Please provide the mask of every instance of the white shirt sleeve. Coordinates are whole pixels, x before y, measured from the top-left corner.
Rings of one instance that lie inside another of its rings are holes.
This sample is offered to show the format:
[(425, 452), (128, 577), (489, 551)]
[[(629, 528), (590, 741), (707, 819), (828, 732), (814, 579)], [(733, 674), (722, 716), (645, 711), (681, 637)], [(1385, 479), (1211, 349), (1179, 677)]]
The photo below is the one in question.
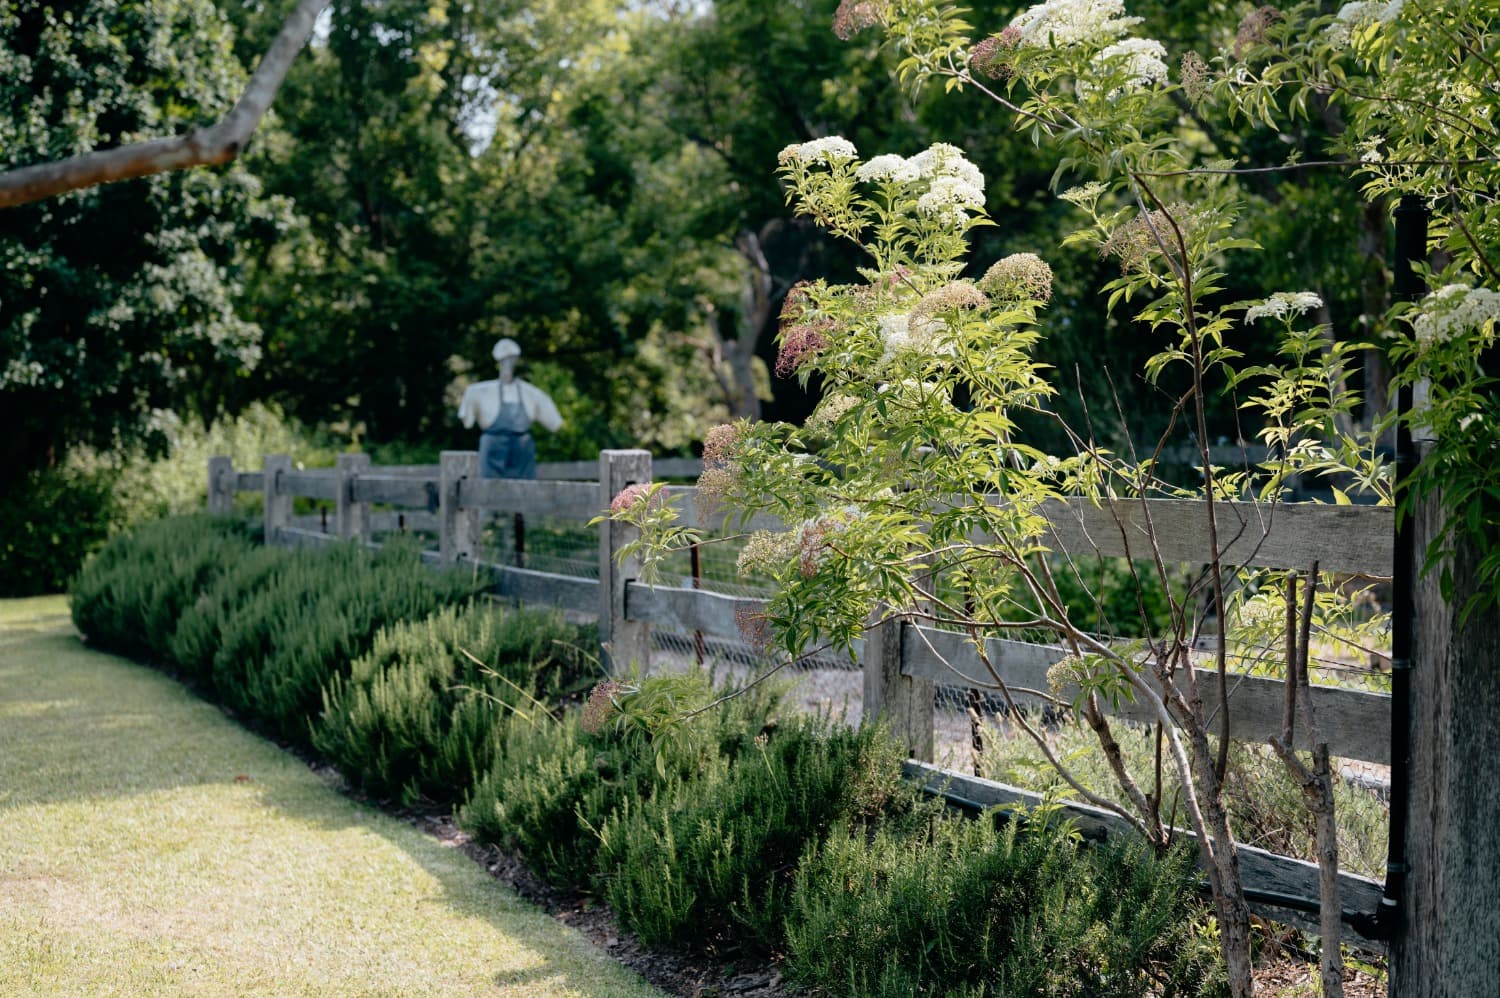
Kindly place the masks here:
[(555, 432), (562, 426), (563, 420), (554, 403), (546, 393), (528, 382), (519, 382), (523, 387), (522, 395), (524, 404), (531, 419), (550, 432)]
[(475, 386), (472, 385), (465, 389), (457, 413), (460, 420), (465, 428), (473, 428), (478, 418), (478, 401)]

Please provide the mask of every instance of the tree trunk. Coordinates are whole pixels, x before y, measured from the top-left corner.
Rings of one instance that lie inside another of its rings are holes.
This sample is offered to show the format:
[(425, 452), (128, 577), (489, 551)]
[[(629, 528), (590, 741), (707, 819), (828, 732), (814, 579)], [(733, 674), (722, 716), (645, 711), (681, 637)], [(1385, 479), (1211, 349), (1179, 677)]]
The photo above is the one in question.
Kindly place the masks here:
[(761, 407), (757, 389), (754, 364), (760, 336), (771, 320), (776, 298), (775, 282), (763, 245), (782, 226), (780, 219), (772, 219), (757, 232), (745, 230), (735, 239), (735, 246), (747, 266), (739, 312), (733, 330), (720, 330), (717, 359), (728, 371), (717, 375), (733, 417), (755, 421), (761, 419)]
[(1229, 827), (1227, 812), (1218, 792), (1213, 759), (1208, 755), (1206, 739), (1201, 751), (1195, 752), (1201, 785), (1214, 784), (1217, 792), (1201, 794), (1203, 817), (1213, 839), (1212, 872), (1213, 893), (1220, 934), (1221, 951), (1226, 961), (1231, 995), (1235, 998), (1253, 998), (1250, 925), (1250, 912), (1245, 898), (1236, 845)]
[[(1443, 599), (1436, 570), (1417, 582), (1411, 682), (1410, 753), (1411, 793), (1406, 827), (1408, 872), (1401, 898), (1405, 921), (1391, 947), (1390, 993), (1401, 998), (1500, 994), (1500, 829), (1500, 782), (1493, 776), (1500, 753), (1500, 613), (1475, 614), (1461, 626), (1458, 615), (1475, 586), (1475, 564), (1500, 538), (1491, 537), (1486, 545), (1463, 544), (1450, 558), (1454, 589), (1452, 600)], [(1423, 552), (1448, 515), (1441, 497), (1428, 497), (1415, 510), (1416, 551)]]

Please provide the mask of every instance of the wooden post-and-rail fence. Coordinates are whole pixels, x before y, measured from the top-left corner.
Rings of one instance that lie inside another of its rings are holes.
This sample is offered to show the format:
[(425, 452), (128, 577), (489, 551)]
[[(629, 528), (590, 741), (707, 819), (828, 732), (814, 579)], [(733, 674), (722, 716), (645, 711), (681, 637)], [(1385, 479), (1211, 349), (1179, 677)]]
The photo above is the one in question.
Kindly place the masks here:
[[(226, 457), (209, 460), (209, 510), (228, 513), (236, 492), (262, 493), (266, 544), (298, 546), (350, 540), (376, 546), (370, 538), (393, 514), (371, 513), (372, 503), (408, 509), (439, 531), (439, 550), (423, 556), (435, 565), (469, 564), (493, 580), (493, 593), (517, 601), (598, 614), (605, 663), (614, 671), (634, 663), (649, 668), (652, 627), (659, 626), (735, 641), (741, 638), (740, 621), (764, 603), (695, 587), (647, 586), (637, 581), (638, 565), (614, 557), (633, 529), (607, 520), (599, 529), (599, 574), (596, 580), (485, 562), (478, 553), (480, 517), (497, 512), (585, 522), (607, 509), (613, 496), (628, 485), (649, 482), (666, 467), (671, 478), (693, 475), (698, 462), (655, 462), (645, 450), (602, 451), (599, 461), (540, 466), (538, 481), (482, 479), (474, 452), (443, 452), (439, 466), (374, 467), (365, 455), (341, 455), (335, 468), (298, 472), (285, 455), (267, 456), (261, 471), (237, 471)], [(873, 626), (855, 647), (864, 676), (863, 717), (883, 717), (908, 748), (907, 773), (937, 791), (982, 805), (1039, 803), (1034, 792), (933, 766), (934, 687), (993, 688), (993, 681), (965, 636), (893, 618)], [(1389, 507), (1219, 503), (1219, 530), (1225, 563), (1291, 569), (1317, 564), (1326, 571), (1389, 578), (1393, 569), (1393, 512)], [(1042, 510), (1050, 523), (1049, 547), (1077, 557), (1142, 555), (1153, 541), (1166, 562), (1205, 563), (1209, 549), (1200, 502), (1135, 499), (1097, 506), (1085, 500), (1058, 501)], [(1336, 757), (1390, 764), (1391, 698), (1385, 694), (1319, 686), (1313, 690), (1321, 731)], [(1268, 900), (1251, 904), (1274, 917), (1317, 930), (1316, 916), (1274, 904), (1274, 898), (1319, 898), (1317, 865), (1242, 845), (1239, 854), (1247, 888)], [(1229, 685), (1231, 738), (1260, 743), (1280, 733), (1283, 705), (1282, 681), (1235, 675)], [(994, 667), (1019, 702), (1027, 700), (1021, 689), (1048, 690), (1047, 670), (1065, 655), (1059, 647), (994, 638), (985, 649)], [(1066, 808), (1085, 833), (1099, 838), (1131, 834), (1127, 822), (1108, 812), (1077, 803)], [(1344, 872), (1340, 875), (1345, 911), (1373, 912), (1380, 903), (1382, 884)], [(333, 529), (293, 521), (291, 500), (298, 495), (334, 503)], [(1217, 707), (1216, 673), (1200, 669), (1199, 690), (1210, 713)], [(1139, 705), (1124, 701), (1102, 709), (1127, 720), (1154, 721)], [(687, 517), (697, 516), (692, 487), (673, 488)], [(774, 518), (757, 517), (749, 529), (787, 529)], [(1372, 942), (1353, 924), (1345, 926), (1346, 939)]]

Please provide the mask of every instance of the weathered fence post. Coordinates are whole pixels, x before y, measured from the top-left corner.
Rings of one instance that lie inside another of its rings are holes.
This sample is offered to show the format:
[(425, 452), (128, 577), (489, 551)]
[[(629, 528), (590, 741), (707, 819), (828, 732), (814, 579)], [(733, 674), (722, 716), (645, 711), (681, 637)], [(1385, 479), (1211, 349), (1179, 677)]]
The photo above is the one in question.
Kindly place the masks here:
[(479, 509), (459, 509), (459, 491), (463, 479), (477, 479), (479, 473), (478, 454), (473, 451), (442, 451), (440, 460), (439, 516), (440, 526), (440, 558), (443, 563), (453, 563), (461, 559), (471, 560), (475, 557), (479, 532)]
[[(634, 661), (643, 671), (649, 668), (650, 642), (650, 624), (626, 620), (625, 613), (626, 586), (639, 575), (639, 560), (631, 558), (620, 564), (616, 560), (616, 553), (621, 546), (638, 536), (638, 531), (630, 526), (607, 520), (600, 527), (599, 569), (601, 601), (599, 623), (602, 658), (608, 674), (622, 674)], [(607, 509), (615, 496), (628, 485), (650, 483), (652, 479), (652, 461), (650, 452), (642, 450), (605, 450), (600, 453), (599, 471), (601, 507)]]
[[(1389, 985), (1393, 997), (1500, 994), (1500, 905), (1500, 835), (1495, 828), (1500, 809), (1500, 784), (1493, 775), (1500, 752), (1500, 615), (1491, 610), (1459, 621), (1465, 602), (1475, 595), (1483, 547), (1462, 542), (1442, 567), (1451, 571), (1452, 597), (1443, 597), (1439, 567), (1416, 582), (1409, 720), (1409, 804), (1404, 813), (1404, 881), (1401, 893), (1402, 921), (1391, 951)], [(1422, 498), (1414, 511), (1415, 551), (1422, 552), (1452, 513), (1440, 495)]]
[(366, 454), (339, 454), (336, 458), (336, 519), (338, 536), (344, 539), (355, 539), (362, 543), (368, 540), (370, 535), (369, 504), (365, 502), (355, 502), (352, 495), (352, 481), (362, 473), (367, 473), (370, 467), (370, 457)]
[(294, 497), (280, 493), (280, 475), (291, 470), (292, 464), (289, 455), (266, 455), (263, 464), (263, 506), (264, 544), (271, 545), (279, 543), (281, 530), (289, 526)]
[[(1500, 541), (1493, 533), (1479, 545), (1467, 536), (1448, 546), (1443, 564), (1420, 576), (1422, 555), (1442, 534), (1448, 518), (1465, 512), (1451, 508), (1441, 493), (1422, 496), (1398, 530), (1393, 613), (1393, 822), (1387, 894), (1396, 893), (1400, 905), (1390, 952), (1389, 989), (1393, 997), (1500, 994), (1500, 905), (1500, 835), (1496, 831), (1496, 815), (1500, 813), (1500, 785), (1494, 778), (1495, 759), (1500, 756), (1500, 614), (1492, 610), (1461, 617), (1467, 602), (1479, 593), (1482, 560)], [(1419, 197), (1406, 195), (1397, 210), (1396, 294), (1415, 301), (1426, 289), (1410, 262), (1427, 260), (1427, 208)], [(1423, 453), (1404, 423), (1398, 427), (1397, 474), (1400, 484), (1409, 483)], [(1397, 405), (1405, 415), (1421, 405), (1411, 386), (1402, 387)], [(1445, 598), (1442, 587), (1445, 573), (1452, 587)]]
[(934, 683), (929, 679), (919, 679), (901, 675), (904, 621), (898, 616), (892, 616), (883, 608), (877, 612), (877, 622), (866, 631), (863, 657), (863, 692), (862, 723), (884, 718), (893, 735), (904, 743), (909, 757), (928, 762), (934, 759)]
[(215, 456), (208, 459), (207, 470), (208, 478), (207, 501), (209, 514), (222, 515), (232, 513), (235, 481), (232, 458), (223, 456)]

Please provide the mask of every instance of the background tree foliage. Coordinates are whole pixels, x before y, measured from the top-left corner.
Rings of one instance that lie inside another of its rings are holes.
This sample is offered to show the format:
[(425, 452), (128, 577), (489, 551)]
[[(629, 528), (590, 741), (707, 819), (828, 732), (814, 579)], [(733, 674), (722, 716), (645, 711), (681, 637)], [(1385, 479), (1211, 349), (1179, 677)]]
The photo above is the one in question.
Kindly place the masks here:
[[(912, 153), (939, 139), (962, 147), (989, 178), (989, 210), (998, 223), (975, 239), (974, 269), (1015, 251), (1042, 251), (1058, 275), (1045, 355), (1074, 389), (1056, 402), (1078, 424), (1084, 400), (1101, 439), (1152, 433), (1165, 420), (1172, 385), (1148, 386), (1133, 374), (1155, 345), (1108, 314), (1095, 293), (1119, 263), (1056, 246), (1064, 206), (1051, 194), (1051, 164), (980, 102), (902, 95), (873, 32), (842, 40), (832, 31), (836, 0), (679, 2), (410, 0), (348, 0), (335, 4), (298, 60), (247, 158), (231, 167), (115, 184), (0, 215), (0, 413), (24, 431), (6, 436), (6, 474), (45, 463), (75, 443), (110, 444), (140, 437), (157, 408), (210, 413), (265, 399), (348, 440), (404, 444), (414, 452), (473, 443), (451, 415), (457, 389), (490, 371), (489, 346), (499, 334), (522, 340), (526, 375), (554, 392), (569, 419), (564, 433), (541, 439), (544, 457), (586, 456), (616, 443), (683, 450), (728, 414), (798, 419), (814, 401), (793, 380), (776, 377), (773, 335), (783, 295), (799, 279), (847, 280), (861, 261), (791, 216), (772, 168), (782, 146), (828, 134), (846, 135), (865, 153)], [(80, 5), (0, 3), (0, 165), (15, 165), (211, 121), (225, 110), (287, 12), (283, 3), (217, 4), (203, 0), (94, 0)], [(1385, 302), (1383, 212), (1363, 205), (1342, 173), (1302, 171), (1244, 178), (1253, 235), (1273, 251), (1230, 262), (1235, 294), (1279, 287), (1318, 288), (1339, 336), (1366, 336)], [(1282, 132), (1252, 125), (1218, 131), (1184, 97), (1178, 127), (1184, 138), (1229, 161), (1265, 162), (1336, 140), (1343, 122), (1323, 108)], [(1252, 5), (1214, 0), (1132, 3), (1152, 35), (1207, 54), (1237, 43)], [(1002, 28), (1021, 5), (977, 0), (969, 17), (979, 31)], [(1249, 436), (1227, 398), (1216, 408), (1215, 435)]]
[[(260, 358), (260, 328), (247, 317), (242, 298), (244, 249), (276, 238), (285, 219), (286, 202), (264, 196), (259, 180), (242, 165), (226, 169), (153, 176), (0, 212), (0, 426), (0, 489), (7, 489), (77, 444), (111, 447), (150, 436), (158, 410), (213, 411)], [(0, 165), (12, 166), (58, 158), (147, 136), (168, 134), (219, 116), (239, 93), (246, 75), (232, 53), (234, 32), (212, 0), (89, 0), (79, 3), (0, 2)]]

